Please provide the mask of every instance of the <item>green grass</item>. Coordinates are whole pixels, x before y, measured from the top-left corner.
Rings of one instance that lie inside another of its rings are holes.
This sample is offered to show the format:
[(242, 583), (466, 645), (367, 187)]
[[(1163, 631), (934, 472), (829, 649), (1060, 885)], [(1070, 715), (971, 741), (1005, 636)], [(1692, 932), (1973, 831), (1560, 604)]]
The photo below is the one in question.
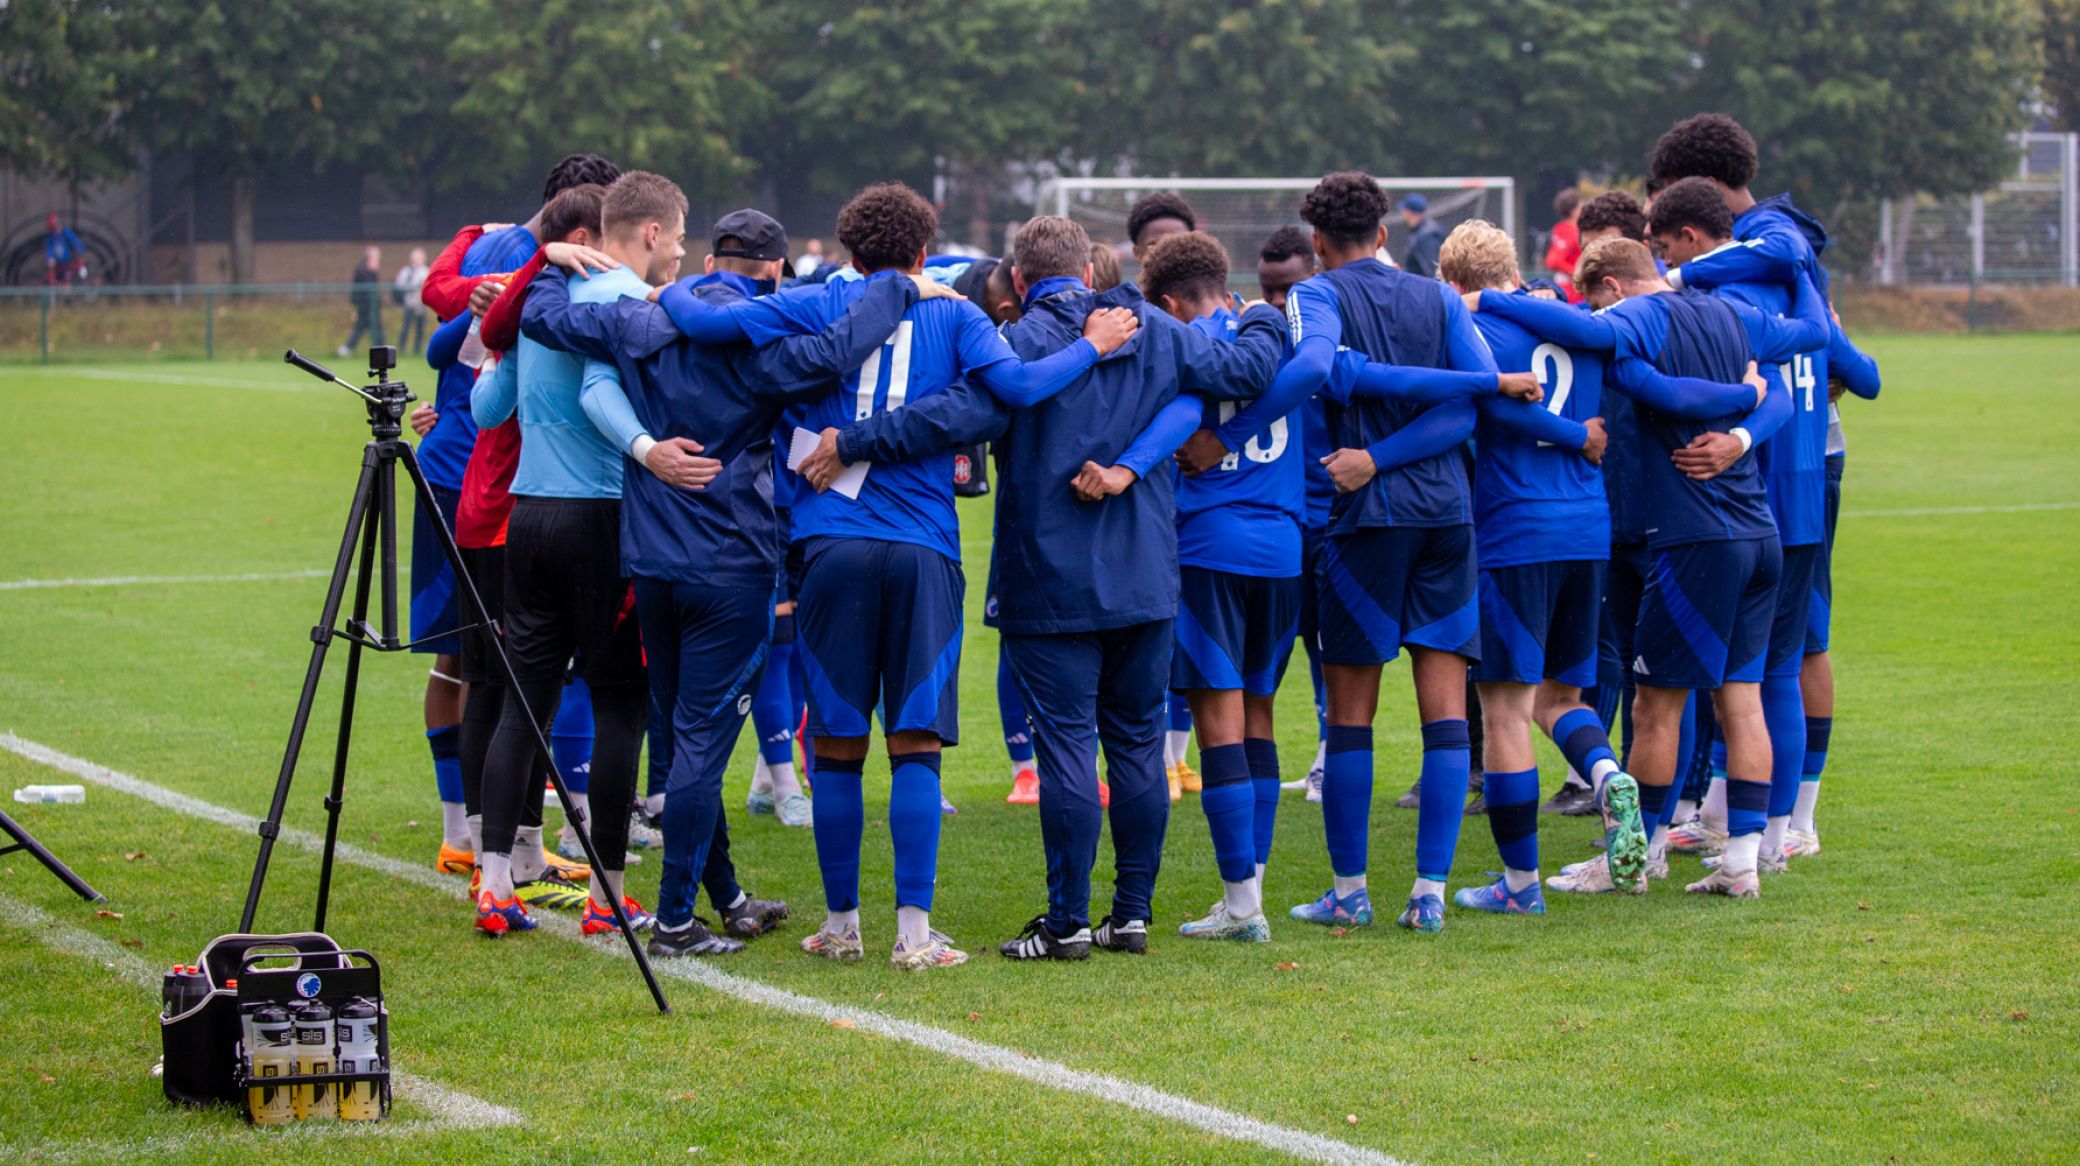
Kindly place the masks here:
[[(1663, 884), (1643, 899), (1558, 900), (1542, 921), (1453, 915), (1443, 936), (1415, 937), (1385, 926), (1344, 936), (1279, 921), (1269, 947), (1199, 947), (1166, 936), (1218, 888), (1203, 822), (1189, 797), (1172, 821), (1151, 955), (1033, 968), (981, 954), (966, 968), (927, 977), (810, 961), (794, 949), (821, 902), (810, 836), (740, 814), (748, 746), (728, 790), (745, 884), (796, 904), (798, 922), (729, 962), (730, 972), (837, 1004), (866, 1007), (1421, 1163), (1556, 1161), (2070, 1161), (2080, 1138), (2080, 939), (2080, 790), (2070, 776), (2071, 726), (2080, 715), (2080, 510), (1898, 515), (1904, 509), (2080, 502), (2080, 338), (1884, 338), (1885, 397), (1847, 405), (1851, 453), (1837, 567), (1837, 731), (1821, 813), (1826, 853), (1769, 882), (1759, 904), (1696, 901)], [(628, 964), (540, 934), (493, 944), (472, 937), (461, 901), (348, 866), (336, 886), (331, 932), (384, 958), (400, 1067), (525, 1114), (525, 1131), (414, 1128), (354, 1145), (360, 1155), (417, 1162), (526, 1150), (552, 1160), (1264, 1159), (1264, 1148), (669, 980), (675, 1015), (654, 1014)], [(365, 430), (354, 401), (275, 365), (218, 363), (90, 376), (80, 368), (0, 370), (10, 443), (1, 467), (0, 580), (294, 571), (330, 562)], [(321, 580), (0, 590), (0, 728), (222, 806), (263, 813), (302, 671)], [(0, 921), (0, 1158), (272, 1160), (284, 1150), (227, 1114), (172, 1111), (146, 1072), (157, 1052), (154, 995)], [(165, 966), (234, 927), (255, 844), (252, 836), (92, 786), (83, 807), (7, 807), (110, 897), (121, 918), (99, 918), (19, 853), (0, 860), (0, 892)], [(1042, 860), (1032, 811), (1008, 807), (992, 697), (995, 637), (975, 625), (963, 669), (966, 745), (948, 755), (946, 787), (963, 812), (945, 828), (937, 924), (980, 954), (1044, 905)], [(439, 839), (419, 716), (423, 660), (374, 659), (367, 668), (342, 838), (400, 860), (428, 861)], [(1326, 874), (1317, 809), (1289, 794), (1268, 882), (1274, 909), (1315, 895)], [(1419, 746), (1405, 668), (1390, 670), (1380, 729), (1378, 790), (1389, 797), (1413, 777)], [(870, 951), (893, 939), (884, 799), (871, 793), (864, 882)], [(1381, 806), (1374, 813), (1375, 872), (1388, 905), (1410, 872), (1414, 815)], [(262, 926), (305, 924), (316, 862), (279, 850)], [(1313, 754), (1303, 671), (1295, 670), (1280, 708), (1289, 769)], [(329, 741), (320, 725), (289, 820), (317, 829)], [(1546, 818), (1546, 866), (1587, 854), (1589, 823)], [(1454, 886), (1496, 864), (1482, 819), (1467, 820)], [(70, 779), (0, 752), (0, 788)], [(987, 502), (963, 507), (971, 571), (981, 580)], [(650, 899), (656, 859), (631, 872), (632, 893)]]

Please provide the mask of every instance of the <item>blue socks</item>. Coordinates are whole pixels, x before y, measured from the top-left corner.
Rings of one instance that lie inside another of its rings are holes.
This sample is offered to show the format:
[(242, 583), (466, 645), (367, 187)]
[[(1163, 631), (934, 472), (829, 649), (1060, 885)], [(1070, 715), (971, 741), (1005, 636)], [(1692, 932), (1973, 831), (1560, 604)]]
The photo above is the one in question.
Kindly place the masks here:
[(1373, 732), (1370, 726), (1331, 725), (1327, 729), (1325, 766), (1322, 787), (1322, 804), (1325, 835), (1333, 872), (1339, 877), (1355, 878), (1367, 872), (1369, 819), (1373, 780)]
[(1656, 786), (1641, 782), (1638, 786), (1640, 815), (1644, 827), (1651, 840), (1657, 825), (1666, 826), (1668, 817), (1672, 816), (1675, 798), (1670, 797), (1672, 786)]
[[(935, 750), (891, 755), (892, 782), (888, 822), (894, 854), (894, 877), (897, 906), (930, 910), (933, 902), (941, 823), (940, 794), (941, 754)], [(856, 888), (858, 865), (858, 838), (855, 834), (851, 869)], [(819, 788), (819, 815), (823, 807)]]
[(1733, 837), (1762, 834), (1767, 824), (1768, 810), (1772, 787), (1768, 781), (1751, 781), (1730, 777), (1726, 784), (1728, 812), (1728, 834)]
[(1169, 692), (1165, 694), (1168, 730), (1174, 732), (1190, 732), (1194, 726), (1189, 704), (1181, 693)]
[[(814, 838), (828, 911), (857, 911), (861, 846), (864, 821), (862, 781), (863, 761), (820, 758), (816, 765), (816, 808), (813, 824)], [(935, 799), (931, 811), (936, 822), (938, 808)]]
[(1007, 753), (1014, 766), (1027, 766), (1034, 762), (1035, 752), (1029, 719), (1009, 661), (1009, 654), (1000, 652), (996, 690), (1001, 725)]
[(1200, 748), (1200, 766), (1203, 777), (1201, 804), (1208, 822), (1219, 871), (1224, 882), (1240, 882), (1254, 878), (1254, 790), (1245, 747), (1241, 743)]
[(1254, 863), (1260, 866), (1267, 863), (1271, 849), (1280, 794), (1280, 764), (1275, 742), (1269, 739), (1246, 738), (1244, 744), (1255, 797), (1254, 830)]
[(1593, 709), (1579, 707), (1564, 714), (1556, 720), (1551, 733), (1552, 738), (1576, 773), (1595, 786), (1595, 765), (1602, 760), (1617, 766), (1617, 757), (1610, 745), (1604, 724)]
[(1832, 717), (1806, 717), (1805, 722), (1805, 742), (1802, 772), (1802, 780), (1816, 783), (1821, 780), (1826, 762), (1832, 723)]
[(1460, 833), (1470, 782), (1470, 737), (1466, 719), (1442, 719), (1422, 725), (1423, 757), (1419, 781), (1420, 797), (1416, 851), (1417, 877), (1440, 882), (1447, 880)]
[(569, 792), (575, 795), (589, 793), (589, 779), (594, 737), (594, 720), (590, 692), (583, 679), (573, 679), (565, 686), (551, 730), (552, 756), (558, 772)]
[(1771, 791), (1768, 803), (1768, 817), (1787, 818), (1794, 809), (1802, 776), (1806, 746), (1806, 721), (1798, 674), (1765, 678), (1761, 686), (1762, 705), (1773, 758), (1770, 774)]
[(1502, 862), (1509, 870), (1536, 871), (1539, 864), (1537, 821), (1539, 786), (1538, 770), (1534, 769), (1512, 772), (1485, 771), (1483, 793), (1488, 809), (1489, 824)]
[(460, 753), (461, 728), (459, 724), (426, 730), (439, 798), (442, 802), (462, 805), (465, 801)]
[(768, 659), (762, 671), (752, 705), (752, 717), (758, 738), (760, 755), (768, 765), (792, 764), (797, 721), (791, 667), (795, 648), (792, 642), (770, 644)]

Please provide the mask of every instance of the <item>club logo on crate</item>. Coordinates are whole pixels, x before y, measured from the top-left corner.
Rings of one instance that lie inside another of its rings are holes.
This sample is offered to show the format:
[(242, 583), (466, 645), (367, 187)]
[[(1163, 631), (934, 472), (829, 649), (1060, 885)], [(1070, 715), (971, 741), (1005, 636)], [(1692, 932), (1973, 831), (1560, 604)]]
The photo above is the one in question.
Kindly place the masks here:
[(313, 998), (318, 995), (322, 987), (320, 977), (313, 973), (304, 973), (297, 978), (294, 985), (298, 994), (305, 998)]

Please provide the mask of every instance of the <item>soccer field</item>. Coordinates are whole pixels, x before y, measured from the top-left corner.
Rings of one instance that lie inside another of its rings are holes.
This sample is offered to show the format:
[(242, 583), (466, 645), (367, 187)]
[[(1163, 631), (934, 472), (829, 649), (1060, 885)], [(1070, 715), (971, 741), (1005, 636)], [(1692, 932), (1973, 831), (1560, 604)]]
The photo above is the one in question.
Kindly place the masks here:
[[(658, 1016), (615, 937), (584, 942), (568, 917), (495, 943), (473, 933), (461, 881), (431, 872), (439, 823), (420, 715), (427, 656), (366, 661), (329, 932), (382, 958), (400, 1085), (392, 1123), (249, 1131), (231, 1110), (175, 1111), (158, 1092), (157, 974), (235, 926), (257, 839), (238, 816), (264, 813), (367, 428), (357, 401), (274, 362), (0, 369), (8, 448), (0, 468), (0, 788), (90, 778), (84, 806), (4, 806), (111, 899), (97, 914), (20, 853), (0, 859), (0, 1160), (273, 1162), (285, 1155), (456, 1162), (512, 1153), (548, 1161), (1010, 1160), (1468, 1162), (2072, 1162), (2080, 1152), (2080, 789), (2073, 770), (2080, 697), (2080, 337), (1872, 338), (1887, 384), (1879, 401), (1844, 400), (1850, 450), (1836, 563), (1837, 723), (1819, 816), (1826, 851), (1768, 879), (1754, 904), (1682, 895), (1689, 857), (1645, 897), (1553, 898), (1544, 919), (1450, 913), (1442, 935), (1406, 934), (1388, 922), (1411, 868), (1415, 815), (1390, 804), (1416, 773), (1420, 747), (1405, 663), (1390, 669), (1380, 723), (1372, 849), (1386, 916), (1347, 935), (1284, 920), (1283, 908), (1320, 894), (1328, 874), (1318, 808), (1288, 793), (1266, 882), (1275, 938), (1266, 946), (1207, 946), (1173, 937), (1220, 889), (1196, 798), (1175, 804), (1148, 956), (1015, 965), (992, 952), (1045, 904), (1035, 812), (1002, 803), (1008, 780), (993, 700), (997, 639), (979, 624), (991, 502), (963, 502), (971, 617), (962, 674), (963, 745), (947, 756), (945, 789), (962, 812), (945, 824), (935, 924), (977, 955), (957, 971), (903, 976), (878, 957), (894, 937), (884, 759), (869, 761), (863, 909), (869, 960), (840, 966), (797, 951), (822, 912), (812, 837), (741, 812), (753, 754), (747, 734), (725, 794), (744, 885), (795, 905), (791, 923), (728, 960), (660, 965), (675, 1012)], [(319, 832), (343, 652), (336, 652), (287, 824)], [(301, 930), (316, 881), (316, 858), (291, 837), (277, 848), (261, 929)], [(1284, 766), (1302, 772), (1315, 747), (1304, 665), (1297, 658), (1279, 705)], [(1592, 819), (1542, 817), (1544, 868), (1589, 855)], [(1484, 818), (1467, 818), (1452, 886), (1497, 866)], [(653, 902), (659, 859), (631, 868), (629, 892)], [(1101, 848), (1096, 908), (1109, 896), (1110, 843)], [(1547, 792), (1558, 775), (1558, 753), (1541, 744)]]

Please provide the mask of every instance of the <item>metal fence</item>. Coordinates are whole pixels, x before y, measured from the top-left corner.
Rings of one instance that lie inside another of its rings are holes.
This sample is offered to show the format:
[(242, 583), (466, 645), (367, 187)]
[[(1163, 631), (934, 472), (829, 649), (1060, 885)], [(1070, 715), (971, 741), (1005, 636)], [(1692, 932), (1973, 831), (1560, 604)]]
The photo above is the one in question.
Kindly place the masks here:
[(2016, 173), (1994, 189), (1962, 198), (1936, 199), (1922, 197), (1885, 200), (1879, 205), (1874, 275), (1878, 284), (1935, 287), (1975, 287), (1988, 284), (2080, 287), (2080, 134), (2031, 133), (2015, 135), (2018, 154)]
[[(316, 352), (331, 351), (348, 339), (357, 315), (355, 294), (375, 296), (384, 343), (399, 344), (406, 314), (387, 284), (312, 283), (247, 285), (75, 286), (0, 288), (0, 363), (99, 360), (273, 356), (291, 345)], [(418, 318), (428, 330), (436, 323), (423, 309)], [(424, 347), (423, 329), (413, 347)], [(364, 336), (355, 345), (377, 342)]]

